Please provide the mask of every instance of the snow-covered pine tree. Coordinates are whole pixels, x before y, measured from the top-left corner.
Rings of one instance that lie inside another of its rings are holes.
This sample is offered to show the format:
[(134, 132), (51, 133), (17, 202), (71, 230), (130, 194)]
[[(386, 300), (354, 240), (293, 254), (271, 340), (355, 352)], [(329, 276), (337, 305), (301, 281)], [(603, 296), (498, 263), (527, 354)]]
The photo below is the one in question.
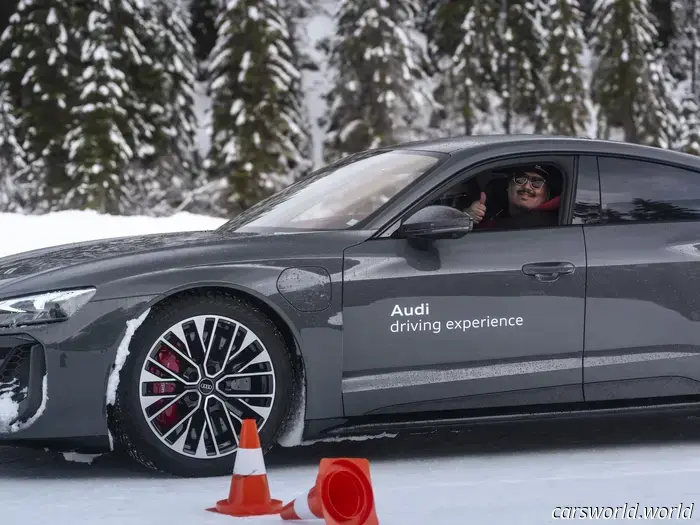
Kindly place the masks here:
[[(90, 9), (80, 10), (75, 33), (81, 40), (80, 53), (81, 70), (75, 79), (77, 98), (70, 109), (72, 120), (70, 130), (65, 136), (63, 145), (69, 156), (66, 172), (73, 184), (62, 199), (62, 208), (90, 208), (101, 212), (118, 214), (130, 198), (128, 185), (124, 185), (123, 175), (134, 159), (143, 154), (153, 154), (152, 130), (144, 131), (145, 117), (138, 112), (139, 93), (132, 91), (130, 67), (142, 64), (141, 58), (147, 51), (138, 37), (140, 31), (135, 26), (139, 6), (128, 0), (117, 3), (110, 0), (95, 0)], [(117, 28), (113, 22), (120, 19), (127, 23)], [(122, 38), (116, 38), (116, 29), (124, 32)]]
[(667, 144), (670, 125), (667, 117), (675, 111), (669, 96), (672, 80), (662, 55), (658, 52), (657, 33), (653, 16), (650, 11), (648, 0), (597, 0), (594, 6), (593, 37), (593, 48), (597, 62), (593, 72), (592, 87), (594, 101), (600, 106), (601, 127), (604, 137), (609, 137), (613, 128), (622, 128), (625, 141), (662, 145)]
[(676, 94), (678, 87), (678, 82), (671, 73), (666, 60), (666, 53), (662, 48), (658, 47), (648, 54), (648, 64), (640, 83), (645, 86), (646, 92), (644, 97), (634, 101), (634, 111), (638, 133), (644, 143), (665, 148), (672, 148), (679, 134), (682, 121), (681, 108), (681, 101), (676, 99)]
[(698, 97), (690, 94), (682, 101), (682, 125), (680, 139), (681, 147), (682, 151), (692, 154), (700, 156), (700, 103), (698, 103)]
[(500, 57), (501, 65), (499, 77), (501, 94), (503, 98), (504, 120), (505, 133), (521, 132), (521, 127), (516, 120), (517, 115), (524, 117), (527, 123), (534, 125), (534, 132), (542, 132), (545, 126), (541, 102), (547, 100), (548, 95), (545, 81), (542, 76), (543, 66), (543, 49), (547, 40), (541, 19), (543, 11), (539, 0), (508, 0), (502, 29), (503, 39)]
[[(468, 4), (465, 2), (457, 3), (440, 0), (424, 0), (424, 15), (419, 18), (419, 29), (426, 39), (426, 52), (427, 62), (426, 73), (431, 76), (434, 82), (432, 89), (432, 94), (439, 106), (431, 110), (427, 131), (439, 135), (460, 133), (466, 128), (460, 115), (455, 115), (453, 88), (454, 83), (451, 72), (452, 58), (462, 37), (461, 24)], [(470, 134), (467, 126), (466, 134)]]
[(671, 13), (671, 29), (666, 54), (666, 61), (668, 66), (675, 78), (682, 82), (688, 79), (691, 72), (689, 64), (690, 56), (690, 43), (688, 29), (687, 25), (689, 21), (689, 11), (692, 4), (695, 0), (669, 0), (669, 9)]
[(679, 25), (680, 32), (684, 38), (685, 62), (685, 68), (687, 72), (684, 83), (686, 87), (682, 104), (682, 109), (680, 141), (680, 149), (692, 154), (700, 155), (700, 0), (685, 0), (684, 14)]
[(547, 84), (548, 95), (545, 101), (543, 114), (545, 125), (544, 131), (548, 133), (576, 136), (583, 134), (588, 117), (586, 103), (587, 91), (584, 79), (581, 59), (586, 41), (583, 30), (583, 14), (578, 0), (543, 0), (543, 16), (547, 39), (544, 57), (544, 69), (543, 76)]
[(340, 0), (337, 16), (337, 30), (329, 45), (329, 65), (334, 72), (331, 90), (326, 94), (329, 108), (329, 126), (324, 144), (324, 156), (327, 162), (358, 151), (412, 139), (414, 131), (426, 111), (434, 105), (429, 88), (425, 65), (427, 61), (425, 50), (419, 39), (417, 14), (421, 4), (416, 0)]
[(462, 2), (450, 2), (438, 3), (428, 18), (427, 32), (430, 52), (437, 71), (435, 97), (443, 106), (438, 110), (442, 118), (434, 120), (430, 125), (453, 134), (473, 134), (478, 117), (490, 111), (490, 99), (494, 94), (498, 72), (498, 55), (500, 47), (500, 35), (494, 21), (498, 19), (501, 0), (470, 0)]
[(5, 0), (2, 2), (0, 2), (0, 34), (5, 31), (8, 26), (10, 22), (10, 18), (16, 11), (20, 0)]
[(182, 202), (183, 194), (191, 189), (199, 161), (196, 153), (195, 136), (197, 129), (196, 116), (194, 112), (195, 88), (197, 68), (194, 39), (189, 31), (189, 12), (185, 0), (152, 0), (146, 8), (133, 14), (141, 20), (134, 26), (143, 32), (138, 37), (148, 51), (148, 56), (151, 60), (143, 63), (139, 68), (141, 72), (132, 78), (132, 91), (142, 94), (143, 98), (138, 100), (139, 115), (143, 118), (150, 131), (146, 137), (148, 146), (141, 151), (129, 172), (129, 184), (134, 186), (132, 190), (138, 197), (131, 207), (136, 212), (142, 213), (147, 210), (151, 213), (160, 215), (167, 213)]
[(649, 9), (654, 19), (658, 37), (657, 46), (665, 50), (668, 46), (672, 37), (673, 29), (673, 0), (649, 0)]
[(306, 26), (308, 19), (320, 10), (320, 0), (281, 0), (281, 11), (290, 35), (289, 44), (292, 58), (291, 62), (302, 75), (299, 86), (298, 101), (299, 128), (301, 132), (297, 137), (297, 148), (300, 154), (298, 160), (299, 164), (294, 174), (294, 181), (312, 172), (314, 165), (313, 157), (314, 148), (309, 107), (305, 96), (312, 87), (308, 81), (308, 77), (304, 77), (305, 73), (319, 71), (319, 66), (309, 52), (312, 42)]
[(150, 35), (144, 35), (144, 41), (148, 42), (150, 55), (154, 60), (154, 68), (160, 80), (160, 87), (152, 111), (158, 134), (156, 145), (159, 154), (167, 152), (175, 157), (182, 163), (185, 170), (191, 170), (192, 154), (195, 148), (195, 136), (197, 125), (194, 107), (196, 74), (197, 68), (194, 39), (188, 30), (189, 16), (184, 0), (151, 0), (152, 15), (156, 17)]
[[(213, 100), (212, 145), (208, 163), (212, 178), (226, 177), (228, 181), (225, 195), (213, 196), (220, 206), (226, 207), (230, 213), (246, 208), (293, 181), (308, 165), (302, 149), (307, 139), (308, 130), (304, 129), (301, 76), (292, 47), (292, 35), (283, 15), (280, 0), (230, 0), (217, 19), (218, 38), (209, 61), (210, 92)], [(218, 199), (222, 196), (226, 199), (223, 203)]]
[(75, 23), (75, 6), (71, 3), (59, 3), (49, 0), (21, 0), (0, 38), (0, 84), (5, 97), (1, 109), (4, 122), (14, 130), (14, 139), (10, 138), (8, 144), (16, 139), (18, 160), (23, 163), (22, 170), (15, 175), (31, 195), (31, 199), (23, 205), (26, 212), (41, 212), (53, 209), (64, 191), (70, 188), (71, 183), (64, 170), (67, 159), (62, 140), (70, 126), (70, 105), (74, 99), (74, 60), (69, 57), (73, 43), (71, 31)]
[(23, 184), (20, 175), (21, 170), (27, 167), (23, 162), (26, 157), (18, 140), (16, 132), (19, 126), (11, 94), (8, 88), (4, 83), (0, 82), (0, 212), (24, 212), (26, 206), (31, 206), (32, 185)]
[(691, 89), (695, 96), (699, 105), (700, 103), (700, 0), (685, 0), (688, 2), (687, 21), (685, 26), (689, 41), (688, 50), (690, 58), (691, 84)]

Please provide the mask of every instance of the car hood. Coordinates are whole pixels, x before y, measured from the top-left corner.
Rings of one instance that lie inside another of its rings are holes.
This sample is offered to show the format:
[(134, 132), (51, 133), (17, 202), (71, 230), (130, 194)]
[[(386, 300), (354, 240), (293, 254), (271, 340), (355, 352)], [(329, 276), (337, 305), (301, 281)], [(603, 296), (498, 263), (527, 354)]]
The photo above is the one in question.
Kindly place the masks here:
[[(5, 285), (24, 277), (83, 263), (124, 256), (135, 253), (146, 253), (170, 250), (193, 245), (200, 246), (223, 242), (223, 235), (210, 231), (195, 231), (134, 236), (90, 241), (44, 248), (0, 258), (0, 285)], [(241, 237), (248, 237), (248, 234), (240, 234)], [(227, 234), (227, 238), (231, 239), (231, 234)]]

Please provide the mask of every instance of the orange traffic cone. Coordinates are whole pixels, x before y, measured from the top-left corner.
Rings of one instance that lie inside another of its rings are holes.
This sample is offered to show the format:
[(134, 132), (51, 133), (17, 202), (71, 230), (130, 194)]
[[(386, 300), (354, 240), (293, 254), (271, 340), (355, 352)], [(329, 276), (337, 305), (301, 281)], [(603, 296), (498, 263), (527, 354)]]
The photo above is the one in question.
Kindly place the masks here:
[(261, 448), (255, 420), (251, 419), (244, 419), (230, 487), (228, 499), (218, 501), (215, 508), (210, 508), (206, 510), (232, 516), (252, 516), (278, 514), (283, 506), (283, 501), (271, 499), (263, 455)]
[(342, 458), (324, 459), (321, 462), (315, 486), (310, 489), (308, 493), (297, 498), (284, 506), (280, 513), (283, 520), (295, 520), (324, 519), (327, 525), (378, 525), (370, 476), (369, 461), (365, 459)]

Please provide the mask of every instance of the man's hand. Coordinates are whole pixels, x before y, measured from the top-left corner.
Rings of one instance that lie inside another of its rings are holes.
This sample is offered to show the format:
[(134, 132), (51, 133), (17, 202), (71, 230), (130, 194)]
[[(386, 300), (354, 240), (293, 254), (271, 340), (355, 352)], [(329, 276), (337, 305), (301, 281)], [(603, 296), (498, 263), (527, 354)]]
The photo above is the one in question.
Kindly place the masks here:
[(486, 195), (483, 191), (481, 194), (480, 200), (472, 203), (464, 212), (468, 214), (475, 220), (473, 221), (477, 224), (481, 222), (485, 215), (486, 209), (485, 200), (486, 202)]

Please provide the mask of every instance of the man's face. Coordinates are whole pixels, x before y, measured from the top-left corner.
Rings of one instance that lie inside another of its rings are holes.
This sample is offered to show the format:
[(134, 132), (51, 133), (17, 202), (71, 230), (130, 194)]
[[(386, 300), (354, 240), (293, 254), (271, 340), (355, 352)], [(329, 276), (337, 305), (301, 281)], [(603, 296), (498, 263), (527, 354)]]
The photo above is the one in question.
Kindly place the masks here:
[(534, 209), (547, 201), (548, 191), (545, 180), (540, 174), (533, 172), (528, 172), (524, 174), (518, 174), (509, 182), (508, 193), (509, 202), (517, 207), (527, 209)]

